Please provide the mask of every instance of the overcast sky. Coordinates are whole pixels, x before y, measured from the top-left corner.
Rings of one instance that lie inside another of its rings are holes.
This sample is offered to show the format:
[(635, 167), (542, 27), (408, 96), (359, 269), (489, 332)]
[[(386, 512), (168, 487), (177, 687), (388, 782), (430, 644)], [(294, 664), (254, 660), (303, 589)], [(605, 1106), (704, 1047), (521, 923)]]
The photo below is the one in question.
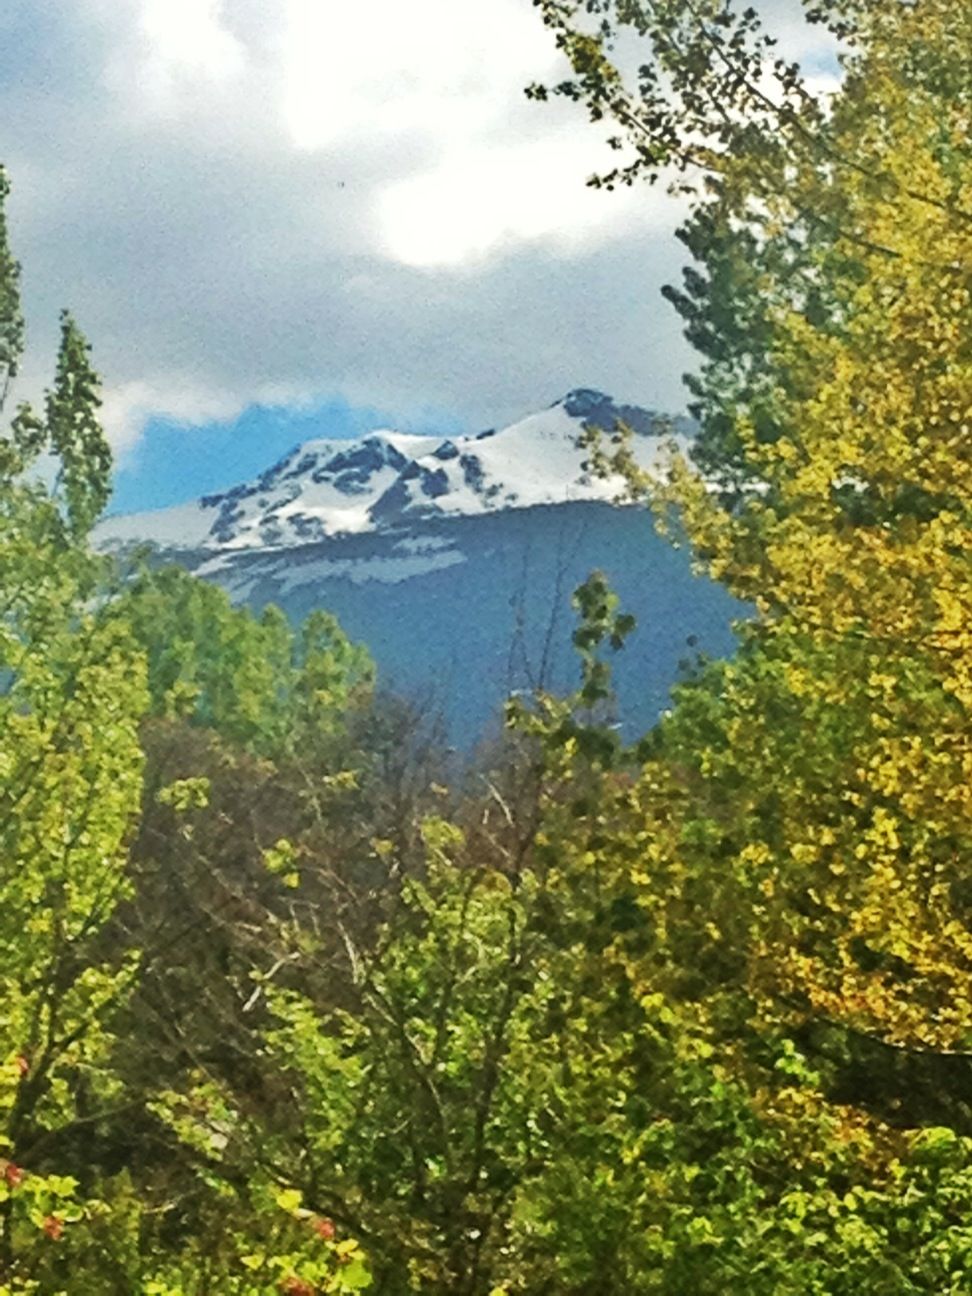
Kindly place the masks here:
[(387, 419), (412, 427), (487, 427), (536, 409), (581, 383), (672, 411), (684, 405), (679, 378), (692, 359), (659, 287), (678, 277), (677, 211), (665, 194), (644, 187), (612, 195), (585, 188), (585, 177), (610, 161), (602, 136), (576, 107), (529, 103), (522, 87), (563, 69), (529, 0), (48, 0), (0, 5), (0, 153), (14, 185), (9, 221), (23, 276), (32, 350), (23, 385), (37, 388), (49, 372), (59, 307), (70, 304), (91, 339), (106, 388), (105, 420), (124, 466), (159, 472), (160, 447), (185, 451), (185, 494), (196, 488), (190, 461), (209, 452), (215, 475), (234, 481), (231, 432), (239, 420), (259, 442), (253, 406), (278, 406), (265, 434), (273, 454), (288, 437), (288, 411), (304, 436), (317, 409), (341, 431)]

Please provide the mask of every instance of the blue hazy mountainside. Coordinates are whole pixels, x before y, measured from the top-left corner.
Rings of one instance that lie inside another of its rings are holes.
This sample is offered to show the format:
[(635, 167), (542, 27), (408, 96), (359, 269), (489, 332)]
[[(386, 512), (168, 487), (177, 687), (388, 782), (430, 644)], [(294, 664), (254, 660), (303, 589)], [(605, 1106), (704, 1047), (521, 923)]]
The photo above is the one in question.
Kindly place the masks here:
[[(426, 523), (421, 538), (429, 553), (455, 560), (393, 581), (383, 577), (382, 567), (409, 562), (392, 537), (377, 535), (336, 537), (325, 546), (310, 545), (273, 560), (266, 555), (241, 556), (223, 579), (230, 589), (237, 588), (254, 608), (275, 602), (297, 620), (317, 606), (334, 611), (347, 633), (369, 645), (383, 681), (428, 707), (440, 708), (453, 742), (466, 747), (488, 732), (509, 693), (539, 685), (564, 693), (577, 686), (579, 665), (570, 639), (575, 622), (569, 596), (594, 568), (602, 570), (638, 624), (623, 650), (614, 656), (615, 679), (627, 737), (634, 738), (650, 726), (665, 706), (681, 662), (701, 652), (722, 657), (734, 649), (730, 621), (746, 611), (719, 586), (692, 574), (687, 555), (655, 534), (645, 510), (576, 502)], [(292, 585), (302, 566), (308, 569), (306, 583)]]
[(595, 568), (603, 571), (638, 625), (613, 665), (626, 736), (634, 738), (658, 718), (682, 663), (700, 653), (720, 657), (733, 651), (732, 620), (746, 613), (720, 586), (691, 572), (688, 554), (656, 535), (644, 507), (614, 504), (621, 483), (592, 476), (578, 437), (585, 423), (611, 430), (620, 417), (632, 429), (635, 456), (649, 469), (662, 463), (670, 434), (685, 448), (692, 434), (684, 420), (660, 424), (652, 412), (617, 404), (601, 393), (581, 388), (546, 410), (507, 428), (466, 437), (434, 438), (379, 431), (356, 441), (307, 441), (249, 483), (174, 509), (110, 519), (99, 528), (99, 541), (107, 548), (154, 540), (162, 555), (225, 587), (233, 599), (258, 608), (274, 602), (296, 620), (318, 606), (335, 613), (350, 636), (369, 645), (382, 682), (442, 714), (451, 742), (468, 748), (498, 723), (503, 701), (510, 693), (540, 686), (561, 693), (575, 688), (578, 678), (571, 593)]

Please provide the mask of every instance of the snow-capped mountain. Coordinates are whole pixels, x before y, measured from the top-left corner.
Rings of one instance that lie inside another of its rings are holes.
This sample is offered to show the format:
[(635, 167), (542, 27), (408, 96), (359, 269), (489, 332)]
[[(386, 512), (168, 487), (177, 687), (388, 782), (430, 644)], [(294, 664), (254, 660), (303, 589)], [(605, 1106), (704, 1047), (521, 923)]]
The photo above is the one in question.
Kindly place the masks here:
[(515, 508), (617, 498), (624, 482), (595, 475), (587, 466), (588, 451), (578, 443), (584, 426), (593, 425), (611, 433), (620, 419), (634, 431), (633, 451), (640, 465), (651, 470), (664, 458), (671, 434), (685, 444), (690, 430), (684, 419), (673, 425), (638, 407), (617, 405), (603, 393), (579, 388), (551, 407), (503, 429), (447, 439), (379, 430), (357, 440), (313, 440), (303, 443), (254, 480), (192, 503), (151, 513), (108, 518), (98, 530), (99, 542), (116, 545), (130, 540), (153, 541), (161, 547), (235, 551), (298, 546), (336, 536), (379, 531), (400, 531), (428, 519), (480, 515)]
[(579, 439), (585, 424), (613, 431), (619, 419), (633, 430), (635, 457), (644, 468), (660, 470), (672, 435), (685, 446), (693, 433), (687, 419), (666, 420), (588, 389), (578, 389), (551, 407), (501, 430), (447, 439), (379, 431), (356, 441), (312, 440), (300, 446), (253, 481), (177, 508), (106, 519), (95, 539), (103, 548), (124, 548), (134, 542), (154, 542), (163, 558), (179, 563), (257, 609), (274, 602), (297, 621), (317, 606), (334, 612), (350, 636), (369, 645), (383, 681), (441, 711), (454, 742), (467, 747), (487, 730), (510, 691), (538, 686), (565, 692), (576, 685), (577, 661), (571, 645), (570, 593), (595, 567), (604, 570), (639, 626), (616, 664), (618, 689), (631, 736), (648, 726), (665, 706), (689, 639), (699, 650), (721, 655), (732, 650), (731, 620), (743, 610), (719, 587), (692, 574), (687, 555), (656, 536), (643, 507), (614, 507), (622, 483), (592, 475)]

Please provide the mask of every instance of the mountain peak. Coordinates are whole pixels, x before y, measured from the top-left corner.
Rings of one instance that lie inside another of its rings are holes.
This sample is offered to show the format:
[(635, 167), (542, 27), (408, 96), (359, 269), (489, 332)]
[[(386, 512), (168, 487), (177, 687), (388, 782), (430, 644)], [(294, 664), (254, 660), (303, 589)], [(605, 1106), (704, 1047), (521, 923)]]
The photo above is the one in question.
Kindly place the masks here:
[[(654, 468), (664, 453), (659, 431), (672, 432), (672, 424), (642, 407), (621, 404), (594, 388), (575, 388), (549, 408), (502, 429), (445, 438), (379, 429), (355, 440), (313, 439), (302, 443), (253, 480), (174, 509), (106, 519), (98, 528), (97, 539), (104, 547), (142, 540), (170, 549), (247, 550), (301, 545), (334, 535), (403, 529), (422, 518), (472, 515), (577, 500), (613, 500), (624, 484), (591, 475), (579, 437), (585, 425), (613, 431), (620, 420), (635, 432), (634, 454), (643, 467)], [(674, 428), (683, 438), (689, 429), (680, 419)]]
[(587, 418), (614, 404), (611, 396), (597, 389), (580, 387), (571, 390), (555, 404), (563, 407), (571, 417), (580, 418)]

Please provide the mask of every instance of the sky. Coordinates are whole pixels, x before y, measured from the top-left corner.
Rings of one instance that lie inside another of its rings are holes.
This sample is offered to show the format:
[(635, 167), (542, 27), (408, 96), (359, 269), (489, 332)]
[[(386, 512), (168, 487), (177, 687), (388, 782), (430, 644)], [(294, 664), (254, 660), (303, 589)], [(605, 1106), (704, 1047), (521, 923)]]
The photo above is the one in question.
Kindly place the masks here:
[(59, 309), (69, 305), (89, 337), (104, 384), (104, 422), (117, 456), (115, 509), (160, 506), (245, 479), (310, 435), (353, 435), (381, 425), (440, 434), (503, 425), (582, 385), (598, 387), (621, 399), (675, 412), (685, 405), (680, 378), (693, 359), (660, 287), (678, 279), (682, 251), (673, 237), (681, 212), (662, 191), (641, 187), (608, 195), (585, 187), (587, 176), (611, 163), (603, 136), (575, 105), (527, 102), (523, 87), (566, 70), (529, 0), (77, 0), (22, 0), (0, 7), (0, 154), (15, 188), (9, 204), (11, 238), (21, 263), (30, 347), (20, 394), (39, 393), (52, 369)]

